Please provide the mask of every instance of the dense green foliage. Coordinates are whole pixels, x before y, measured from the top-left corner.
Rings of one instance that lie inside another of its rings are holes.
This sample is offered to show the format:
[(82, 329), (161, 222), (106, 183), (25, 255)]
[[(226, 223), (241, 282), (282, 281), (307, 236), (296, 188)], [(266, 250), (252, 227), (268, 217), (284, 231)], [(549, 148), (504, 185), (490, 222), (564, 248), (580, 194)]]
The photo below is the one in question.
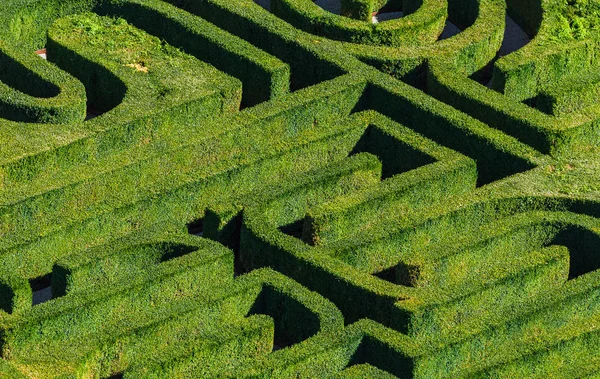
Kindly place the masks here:
[[(348, 18), (325, 11), (310, 0), (272, 0), (271, 5), (273, 13), (301, 29), (314, 34), (337, 40), (372, 45), (395, 46), (406, 46), (430, 43), (436, 40), (442, 31), (447, 13), (447, 2), (438, 0), (405, 0), (402, 5), (402, 9), (407, 13), (404, 17), (375, 24), (371, 20), (371, 14), (383, 6), (379, 1), (367, 1), (351, 2), (347, 1), (342, 3), (342, 12), (346, 12), (359, 19)], [(413, 14), (410, 10), (416, 10)]]
[(581, 40), (590, 36), (590, 34), (597, 34), (600, 29), (600, 3), (593, 0), (563, 0), (557, 2), (559, 25), (556, 31), (558, 40), (567, 40), (572, 39)]
[[(249, 0), (8, 0), (0, 13), (0, 276), (0, 378), (102, 379), (115, 377), (132, 378), (594, 378), (600, 374), (600, 162), (598, 40), (598, 1), (589, 0), (342, 0), (340, 16), (326, 11), (310, 0), (271, 0), (270, 11)], [(502, 57), (507, 13), (532, 39), (527, 45)], [(378, 10), (403, 10), (403, 18), (372, 24), (370, 16)], [(449, 21), (462, 31), (448, 38), (439, 37)], [(33, 54), (45, 47), (47, 61)]]

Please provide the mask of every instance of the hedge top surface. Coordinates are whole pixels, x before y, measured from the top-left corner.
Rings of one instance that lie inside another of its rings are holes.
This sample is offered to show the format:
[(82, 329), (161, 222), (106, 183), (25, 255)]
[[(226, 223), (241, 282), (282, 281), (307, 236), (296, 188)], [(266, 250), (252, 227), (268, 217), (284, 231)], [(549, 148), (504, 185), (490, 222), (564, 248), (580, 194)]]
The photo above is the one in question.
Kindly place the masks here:
[[(485, 378), (592, 377), (600, 372), (600, 301), (600, 191), (597, 87), (598, 5), (594, 1), (514, 0), (340, 1), (341, 15), (330, 13), (307, 0), (272, 0), (270, 10), (251, 0), (8, 0), (0, 18), (0, 176), (0, 378), (175, 378), (179, 377), (278, 378)], [(531, 38), (528, 44), (512, 51), (505, 36), (515, 24)], [(368, 20), (376, 10), (403, 10), (403, 18), (372, 25)], [(453, 37), (439, 38), (447, 22), (461, 30)], [(45, 47), (47, 61), (34, 54)]]

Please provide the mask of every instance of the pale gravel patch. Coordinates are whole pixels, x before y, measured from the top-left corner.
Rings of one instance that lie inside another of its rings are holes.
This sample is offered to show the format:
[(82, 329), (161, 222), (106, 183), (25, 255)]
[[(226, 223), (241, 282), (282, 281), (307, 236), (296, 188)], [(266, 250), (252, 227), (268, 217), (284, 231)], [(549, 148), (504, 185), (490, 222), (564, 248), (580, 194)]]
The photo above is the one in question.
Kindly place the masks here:
[(32, 292), (32, 305), (37, 305), (48, 301), (52, 299), (52, 294), (50, 286), (45, 288)]
[(443, 40), (454, 36), (459, 34), (463, 30), (459, 29), (456, 25), (447, 20), (445, 24), (445, 28), (444, 29), (438, 38), (438, 40)]
[(504, 37), (502, 45), (497, 54), (501, 57), (509, 54), (522, 48), (530, 42), (530, 38), (528, 36), (524, 31), (512, 18), (507, 15), (506, 18), (506, 25)]
[[(377, 14), (372, 17), (372, 21), (374, 24), (385, 21), (396, 19), (403, 17), (403, 12), (386, 12)], [(445, 24), (445, 27), (439, 37), (439, 40), (447, 39), (460, 33), (462, 31), (458, 27), (447, 20)]]
[(386, 12), (384, 13), (379, 13), (373, 16), (372, 17), (372, 23), (376, 24), (380, 22), (385, 21), (396, 19), (403, 17), (403, 12)]

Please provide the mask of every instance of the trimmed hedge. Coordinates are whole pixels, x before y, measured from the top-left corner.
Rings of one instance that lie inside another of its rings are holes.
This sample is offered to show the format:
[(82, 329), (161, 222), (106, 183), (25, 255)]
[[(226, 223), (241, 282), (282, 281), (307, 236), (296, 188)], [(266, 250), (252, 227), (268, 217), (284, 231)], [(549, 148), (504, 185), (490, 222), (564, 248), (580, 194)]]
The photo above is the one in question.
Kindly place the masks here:
[[(15, 321), (5, 332), (3, 358), (16, 359), (42, 372), (61, 372), (102, 346), (103, 341), (109, 341), (129, 330), (133, 331), (134, 325), (147, 325), (150, 321), (164, 319), (175, 311), (180, 312), (196, 301), (211, 298), (209, 294), (204, 295), (207, 286), (223, 286), (232, 281), (232, 257), (227, 250), (221, 250), (219, 255), (214, 253), (218, 247), (186, 236), (188, 245), (194, 243), (198, 252), (160, 263), (142, 266), (122, 264), (119, 271), (130, 276), (130, 281), (112, 281), (108, 278), (97, 283), (91, 288), (73, 292), (43, 304), (35, 306)], [(60, 269), (53, 273), (57, 282), (69, 281), (69, 274), (61, 278), (66, 272)], [(110, 250), (129, 245), (126, 240), (102, 248)], [(69, 336), (61, 333), (69, 325)], [(94, 263), (101, 270), (102, 259)], [(207, 279), (198, 281), (199, 274)]]
[[(178, 371), (197, 372), (195, 368), (203, 350), (209, 355), (219, 351), (225, 358), (245, 354), (250, 358), (270, 351), (274, 335), (277, 342), (298, 345), (286, 355), (292, 360), (299, 355), (303, 341), (330, 335), (344, 327), (341, 315), (331, 304), (317, 295), (299, 287), (296, 283), (269, 270), (264, 270), (233, 280), (233, 254), (216, 243), (189, 236), (166, 235), (158, 229), (142, 238), (131, 236), (65, 259), (53, 269), (53, 293), (58, 287), (59, 297), (41, 305), (36, 305), (10, 324), (4, 333), (3, 357), (27, 366), (30, 373), (37, 372), (47, 374), (69, 371), (77, 362), (79, 374), (107, 375), (124, 370), (147, 370), (162, 361), (159, 372), (152, 368), (154, 375), (168, 368), (170, 361), (177, 362)], [(65, 325), (69, 325), (69, 335), (62, 335)], [(246, 340), (240, 340), (239, 335), (246, 335)], [(198, 356), (190, 361), (190, 354)], [(148, 350), (149, 344), (157, 348)]]
[[(73, 115), (42, 124), (0, 119), (0, 352), (0, 373), (50, 378), (103, 377), (120, 374), (127, 378), (210, 377), (473, 377), (593, 375), (598, 361), (597, 337), (600, 229), (595, 150), (596, 106), (555, 118), (517, 102), (526, 93), (551, 93), (548, 84), (580, 67), (579, 42), (550, 59), (541, 55), (534, 65), (535, 83), (508, 89), (506, 95), (486, 89), (468, 77), (494, 61), (504, 30), (505, 2), (498, 0), (450, 0), (447, 17), (464, 32), (445, 41), (433, 41), (447, 10), (445, 1), (433, 14), (425, 11), (433, 3), (405, 2), (404, 11), (432, 18), (422, 44), (391, 47), (337, 41), (304, 32), (277, 17), (283, 6), (303, 6), (299, 0), (279, 0), (271, 14), (250, 0), (151, 1), (113, 0), (68, 2), (12, 0), (0, 18), (9, 27), (0, 32), (7, 64), (33, 76), (49, 93), (32, 92), (27, 83), (2, 77), (7, 95), (21, 91), (40, 122), (48, 111), (40, 98), (67, 88), (65, 98), (81, 91)], [(529, 31), (549, 24), (534, 5), (508, 2)], [(556, 69), (550, 81), (535, 72), (546, 63), (567, 59), (578, 58)], [(54, 299), (37, 305), (39, 283), (49, 285)], [(84, 101), (104, 114), (82, 123)], [(50, 63), (31, 56), (31, 48), (46, 45)], [(573, 146), (580, 148), (581, 159), (557, 155)], [(202, 238), (186, 235), (201, 224)], [(577, 96), (578, 87), (555, 96)], [(361, 3), (378, 9), (379, 2)], [(497, 68), (513, 59), (500, 59)]]
[[(259, 107), (230, 121), (230, 131), (212, 123), (213, 134), (202, 135), (198, 140), (164, 155), (117, 167), (103, 175), (94, 178), (72, 181), (61, 187), (21, 201), (17, 198), (5, 200), (16, 204), (5, 210), (3, 216), (6, 223), (0, 228), (14, 236), (0, 243), (5, 249), (27, 241), (28, 234), (9, 232), (13, 228), (32, 231), (37, 236), (48, 235), (68, 225), (77, 223), (108, 211), (143, 202), (145, 207), (152, 206), (151, 200), (159, 196), (166, 201), (173, 196), (189, 199), (184, 208), (179, 210), (176, 217), (191, 218), (211, 201), (237, 197), (262, 185), (255, 180), (260, 177), (267, 184), (309, 169), (317, 165), (323, 165), (347, 155), (362, 132), (355, 128), (343, 133), (345, 125), (334, 125), (337, 120), (350, 112), (364, 89), (363, 79), (347, 77), (330, 84), (343, 83), (346, 87), (326, 84), (292, 95), (292, 99), (282, 99), (279, 105), (271, 104), (269, 114)], [(49, 202), (73, 205), (49, 211), (44, 206)], [(248, 131), (244, 142), (236, 132), (241, 127)], [(236, 183), (237, 192), (231, 193), (226, 189), (231, 182)], [(293, 100), (297, 104), (305, 103), (303, 107), (290, 108), (288, 101)], [(256, 123), (252, 113), (263, 116), (263, 121)], [(274, 144), (275, 138), (268, 141), (267, 137), (280, 137), (279, 144)], [(211, 162), (215, 164), (202, 166), (196, 162)], [(89, 193), (94, 193), (95, 201), (89, 202)], [(318, 131), (312, 127), (317, 124), (324, 126)], [(199, 190), (205, 194), (206, 198), (198, 197)], [(290, 170), (290, 161), (295, 166), (297, 170)], [(311, 141), (313, 146), (305, 146)]]
[[(124, 151), (158, 149), (180, 144), (180, 134), (197, 130), (198, 119), (210, 119), (223, 112), (228, 113), (237, 110), (241, 96), (241, 83), (217, 71), (211, 67), (171, 48), (164, 53), (159, 40), (138, 32), (134, 34), (128, 25), (116, 22), (111, 26), (124, 31), (129, 30), (131, 39), (127, 39), (127, 33), (121, 35), (121, 40), (111, 42), (126, 45), (142, 40), (155, 48), (149, 56), (143, 56), (145, 52), (137, 51), (138, 56), (114, 55), (112, 60), (95, 61), (89, 45), (87, 58), (75, 53), (59, 41), (59, 26), (51, 30), (48, 48), (48, 56), (50, 60), (69, 70), (87, 85), (87, 91), (95, 94), (87, 98), (97, 110), (106, 112), (102, 116), (71, 128), (55, 127), (51, 132), (25, 127), (23, 133), (29, 139), (23, 148), (17, 144), (6, 150), (2, 178), (5, 185), (27, 181), (47, 170), (64, 170), (77, 164), (94, 162), (112, 154)], [(102, 23), (93, 18), (83, 18), (79, 31), (83, 30), (83, 25), (100, 27)], [(154, 68), (150, 70), (139, 62), (121, 61), (128, 59), (153, 59)], [(187, 80), (191, 71), (204, 72), (204, 79)], [(92, 43), (103, 44), (102, 35), (94, 34)], [(163, 76), (168, 70), (173, 78), (163, 83)], [(153, 107), (164, 107), (163, 112), (157, 112)], [(63, 27), (69, 28), (69, 21), (63, 20)], [(101, 73), (91, 76), (87, 75), (97, 70)], [(107, 22), (104, 27), (109, 28), (112, 22)], [(184, 124), (188, 129), (180, 127)]]
[[(356, 20), (328, 12), (321, 8), (310, 0), (273, 0), (271, 4), (271, 11), (276, 15), (289, 22), (296, 27), (310, 33), (325, 37), (330, 39), (369, 45), (379, 45), (401, 47), (430, 43), (435, 42), (443, 30), (447, 14), (447, 2), (443, 0), (427, 0), (423, 1), (407, 0), (402, 5), (402, 9), (406, 11), (406, 15), (398, 19), (381, 22), (375, 24), (371, 22), (371, 14), (381, 8), (382, 4), (377, 8), (373, 1), (364, 2), (356, 2), (359, 4), (347, 4), (350, 2), (342, 2), (342, 12), (358, 16)], [(414, 8), (418, 8), (413, 12)]]
[[(520, 352), (506, 347), (500, 355), (495, 349), (495, 343), (486, 344), (488, 351), (471, 360), (470, 355), (478, 341), (488, 333), (496, 339), (509, 341), (517, 337), (505, 331), (536, 313), (545, 318), (566, 317), (560, 324), (571, 325), (563, 330), (549, 322), (548, 333), (570, 339), (584, 337), (587, 324), (574, 324), (574, 316), (561, 316), (564, 306), (556, 306), (568, 298), (576, 308), (581, 306), (583, 299), (590, 299), (589, 295), (574, 295), (595, 292), (598, 274), (592, 271), (600, 267), (600, 261), (588, 253), (595, 250), (600, 239), (595, 231), (597, 219), (571, 214), (523, 214), (518, 216), (527, 224), (542, 215), (539, 231), (526, 229), (518, 232), (530, 239), (533, 245), (522, 246), (523, 239), (512, 230), (504, 237), (486, 241), (484, 246), (453, 256), (450, 240), (458, 230), (467, 235), (459, 243), (463, 250), (477, 245), (477, 241), (465, 239), (480, 236), (486, 238), (499, 226), (492, 220), (498, 220), (505, 228), (513, 228), (515, 219), (503, 220), (497, 209), (503, 202), (508, 216), (514, 212), (560, 205), (542, 199), (507, 199), (473, 208), (472, 219), (462, 221), (448, 214), (432, 225), (431, 215), (425, 216), (423, 226), (407, 220), (403, 239), (378, 236), (378, 241), (395, 246), (388, 251), (393, 252), (401, 248), (411, 254), (401, 260), (419, 268), (411, 285), (416, 287), (390, 287), (375, 276), (377, 268), (361, 266), (331, 253), (331, 249), (314, 248), (274, 230), (300, 210), (290, 213), (290, 205), (305, 202), (292, 199), (288, 193), (268, 207), (259, 206), (264, 217), (249, 209), (242, 230), (242, 261), (254, 268), (268, 264), (333, 300), (349, 320), (360, 318), (362, 309), (368, 310), (368, 317), (387, 324), (412, 336), (424, 355), (418, 361), (414, 374), (420, 377), (444, 376), (443, 367), (455, 367), (449, 362), (459, 362), (464, 347), (465, 362), (454, 371), (447, 371), (448, 375), (473, 373), (509, 361)], [(417, 263), (412, 254), (422, 252), (424, 258), (431, 254), (431, 249), (420, 237), (425, 233), (443, 253), (452, 255), (439, 262)], [(526, 344), (537, 349), (554, 348), (559, 342), (550, 338), (542, 345)], [(378, 260), (388, 252), (380, 244), (374, 245)], [(428, 278), (436, 278), (436, 282), (428, 281), (431, 289), (421, 288), (419, 282)], [(286, 210), (286, 219), (277, 218), (274, 207)], [(522, 255), (524, 250), (533, 252), (540, 243), (542, 247), (541, 254)], [(354, 239), (365, 246), (368, 231)], [(348, 249), (356, 255), (365, 254), (355, 246)], [(542, 248), (554, 244), (568, 247), (568, 256), (566, 248)], [(514, 261), (507, 261), (506, 250), (514, 254)], [(360, 293), (366, 290), (372, 293), (367, 299)], [(336, 275), (338, 280), (326, 280), (327, 275)], [(467, 277), (466, 266), (472, 269), (472, 277)], [(394, 305), (396, 299), (404, 297), (409, 298)], [(435, 264), (436, 272), (430, 271), (429, 264)], [(304, 196), (299, 189), (293, 192), (297, 196)], [(359, 309), (352, 306), (357, 303), (365, 305)], [(489, 230), (476, 228), (477, 224), (484, 226)], [(458, 347), (451, 345), (465, 339)], [(440, 236), (434, 235), (434, 224)], [(501, 354), (507, 361), (497, 360)], [(444, 327), (449, 335), (443, 338)], [(571, 208), (567, 201), (562, 207)], [(464, 225), (470, 225), (470, 230), (465, 230)]]
[(485, 87), (463, 75), (456, 74), (450, 66), (436, 62), (429, 65), (428, 72), (428, 92), (433, 96), (445, 102), (462, 111), (467, 111), (474, 117), (497, 129), (509, 134), (540, 151), (554, 155), (563, 155), (571, 151), (584, 150), (598, 143), (597, 131), (600, 108), (594, 105), (586, 108), (581, 112), (567, 113), (554, 117), (546, 114), (525, 104), (510, 100), (505, 96)]
[(583, 113), (583, 110), (596, 104), (596, 99), (599, 93), (599, 79), (600, 74), (596, 70), (592, 69), (591, 71), (587, 71), (580, 72), (574, 75), (567, 76), (557, 81), (550, 86), (541, 91), (535, 102), (536, 107), (544, 112), (558, 116), (574, 112)]
[[(554, 39), (560, 20), (552, 1), (543, 1), (539, 7), (523, 2), (509, 2), (509, 12), (518, 20), (523, 20), (525, 29), (531, 34), (536, 34), (532, 41), (523, 48), (496, 61), (494, 65), (491, 87), (503, 95), (482, 86), (461, 74), (456, 73), (455, 66), (438, 58), (430, 61), (427, 71), (427, 91), (437, 98), (461, 110), (465, 111), (484, 122), (511, 135), (545, 153), (562, 154), (574, 149), (597, 144), (598, 111), (593, 104), (576, 112), (557, 112), (555, 117), (550, 117), (521, 103), (525, 101), (545, 112), (552, 113), (551, 96), (547, 92), (576, 92), (574, 80), (583, 72), (589, 72), (595, 63), (594, 53), (596, 37), (561, 44)], [(569, 84), (571, 89), (556, 89), (565, 86), (552, 83), (556, 81)], [(564, 104), (556, 108), (566, 109), (574, 107)]]
[[(369, 116), (369, 127), (355, 148), (356, 152), (364, 151), (377, 155), (383, 165), (382, 178), (386, 178), (376, 191), (367, 188), (364, 192), (354, 192), (345, 198), (339, 197), (334, 201), (328, 202), (311, 211), (307, 216), (304, 227), (304, 237), (310, 244), (323, 245), (349, 237), (359, 229), (364, 230), (372, 223), (374, 218), (385, 218), (386, 213), (397, 213), (404, 214), (425, 204), (431, 205), (448, 196), (458, 195), (472, 191), (475, 187), (477, 176), (475, 163), (470, 159), (436, 145), (430, 141), (378, 114), (372, 113)], [(402, 164), (403, 166), (387, 166), (393, 164)]]
[[(0, 16), (0, 23), (5, 26), (0, 31), (3, 41), (23, 53), (31, 53), (45, 46), (47, 30), (56, 19), (70, 14), (74, 14), (91, 11), (98, 2), (97, 0), (72, 0), (67, 2), (59, 0), (12, 0), (6, 3)], [(54, 74), (58, 76), (59, 70), (53, 69)]]
[(48, 64), (32, 53), (25, 56), (20, 55), (0, 41), (0, 65), (3, 69), (0, 79), (0, 117), (10, 120), (37, 123), (55, 123), (59, 124), (81, 122), (85, 119), (86, 109), (86, 96), (84, 86), (78, 81), (64, 72), (50, 69)]
[[(399, 78), (422, 66), (429, 58), (442, 57), (455, 65), (458, 70), (472, 73), (484, 67), (495, 55), (501, 44), (505, 25), (496, 21), (505, 17), (505, 3), (499, 0), (453, 0), (448, 2), (448, 13), (450, 21), (465, 31), (454, 37), (431, 44), (395, 48), (333, 41), (306, 35), (300, 36), (299, 31), (287, 24), (279, 22), (277, 18), (252, 2), (241, 8), (231, 1), (219, 0), (204, 0), (196, 3), (184, 0), (168, 0), (171, 2), (214, 23), (220, 27), (247, 40), (253, 44), (289, 63), (292, 69), (292, 88), (295, 81), (295, 72), (305, 73), (308, 68), (304, 65), (295, 66), (294, 63), (308, 61), (306, 56), (289, 60), (285, 57), (299, 52), (289, 52), (290, 44), (301, 45), (302, 50), (309, 49), (316, 57), (326, 53), (331, 57), (327, 60), (340, 63), (348, 60), (340, 57), (339, 51), (342, 50), (383, 71)], [(323, 73), (330, 72), (330, 67), (326, 71), (322, 66), (326, 63), (321, 60), (311, 64), (319, 69), (307, 77), (324, 80), (332, 77), (323, 78)], [(347, 65), (358, 67), (350, 62), (343, 62)], [(313, 4), (315, 11), (323, 10)], [(364, 66), (358, 70), (368, 72)], [(316, 43), (320, 48), (314, 49)], [(300, 39), (307, 42), (299, 43)]]
[(597, 47), (597, 37), (575, 40), (565, 43), (561, 39), (560, 32), (564, 18), (557, 10), (558, 1), (550, 0), (543, 0), (537, 5), (516, 5), (516, 1), (509, 2), (509, 8), (515, 15), (518, 20), (525, 20), (524, 25), (530, 36), (535, 36), (530, 43), (523, 48), (498, 60), (494, 66), (494, 70), (491, 87), (503, 93), (512, 100), (521, 101), (535, 97), (543, 87), (566, 75), (573, 74), (596, 65), (597, 61), (594, 51)]
[(241, 80), (243, 84), (243, 101), (246, 106), (252, 106), (285, 93), (289, 90), (289, 66), (259, 49), (201, 19), (159, 1), (126, 1), (116, 0), (103, 3), (100, 9), (102, 13), (114, 14), (125, 18), (134, 25), (151, 33), (163, 39), (172, 45), (180, 47), (190, 54)]
[[(240, 82), (227, 76), (208, 65), (182, 53), (172, 47), (162, 46), (161, 41), (130, 26), (122, 19), (103, 18), (91, 13), (59, 19), (48, 31), (48, 59), (72, 73), (85, 84), (90, 102), (96, 110), (104, 113), (119, 106), (126, 109), (115, 109), (116, 117), (142, 118), (154, 108), (165, 108), (170, 110), (176, 123), (182, 109), (196, 109), (198, 116), (207, 118), (216, 113), (236, 111), (239, 107), (241, 94)], [(107, 136), (109, 147), (115, 149), (136, 137), (131, 130), (129, 135)], [(97, 48), (107, 44), (112, 50), (98, 57)], [(101, 144), (99, 151), (105, 153), (111, 150)]]

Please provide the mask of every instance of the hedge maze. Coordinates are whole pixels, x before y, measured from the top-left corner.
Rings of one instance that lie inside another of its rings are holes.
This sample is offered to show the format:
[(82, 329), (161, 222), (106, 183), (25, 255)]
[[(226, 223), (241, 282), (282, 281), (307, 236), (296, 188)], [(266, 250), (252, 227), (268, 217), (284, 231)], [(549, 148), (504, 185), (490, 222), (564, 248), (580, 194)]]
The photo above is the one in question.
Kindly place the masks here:
[[(9, 0), (2, 2), (0, 16), (0, 378), (106, 379), (111, 378), (600, 378), (600, 104), (600, 3), (594, 0), (340, 0), (337, 14), (319, 0)], [(515, 32), (524, 35), (527, 43), (510, 45)], [(402, 16), (384, 19), (392, 11)]]

